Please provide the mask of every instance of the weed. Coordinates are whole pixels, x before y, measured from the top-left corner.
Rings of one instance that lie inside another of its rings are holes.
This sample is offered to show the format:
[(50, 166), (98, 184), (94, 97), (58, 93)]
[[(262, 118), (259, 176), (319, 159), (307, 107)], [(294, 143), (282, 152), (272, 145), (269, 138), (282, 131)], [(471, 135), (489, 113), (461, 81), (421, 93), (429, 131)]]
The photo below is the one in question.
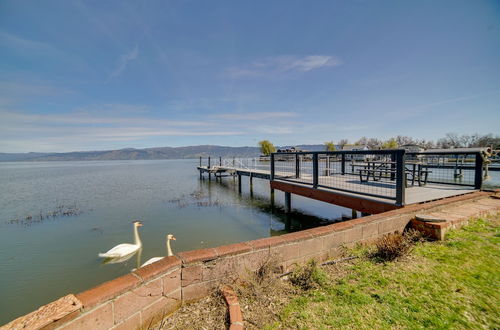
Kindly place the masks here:
[(289, 279), (292, 284), (297, 287), (303, 290), (308, 290), (316, 288), (323, 286), (327, 283), (327, 277), (323, 270), (319, 269), (317, 262), (313, 259), (303, 266), (299, 266), (289, 275)]

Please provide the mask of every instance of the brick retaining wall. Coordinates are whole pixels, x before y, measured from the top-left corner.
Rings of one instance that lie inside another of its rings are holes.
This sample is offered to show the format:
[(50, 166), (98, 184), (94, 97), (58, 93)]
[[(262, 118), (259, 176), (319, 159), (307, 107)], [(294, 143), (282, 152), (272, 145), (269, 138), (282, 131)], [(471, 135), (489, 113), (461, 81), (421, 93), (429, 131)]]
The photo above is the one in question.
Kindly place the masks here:
[[(0, 329), (19, 329), (26, 328), (49, 329), (133, 329), (151, 324), (176, 310), (181, 304), (199, 299), (208, 294), (210, 290), (229, 278), (243, 276), (250, 270), (256, 270), (269, 256), (275, 256), (283, 271), (287, 271), (296, 263), (301, 263), (312, 258), (321, 261), (338, 256), (342, 247), (373, 240), (385, 234), (397, 231), (402, 232), (414, 217), (416, 213), (437, 212), (445, 208), (488, 198), (494, 193), (482, 192), (475, 192), (469, 194), (417, 205), (411, 205), (404, 208), (361, 218), (283, 235), (217, 247), (183, 252), (173, 257), (168, 257), (76, 295), (69, 295), (42, 307), (5, 325)], [(477, 212), (485, 211), (484, 203), (478, 203)]]

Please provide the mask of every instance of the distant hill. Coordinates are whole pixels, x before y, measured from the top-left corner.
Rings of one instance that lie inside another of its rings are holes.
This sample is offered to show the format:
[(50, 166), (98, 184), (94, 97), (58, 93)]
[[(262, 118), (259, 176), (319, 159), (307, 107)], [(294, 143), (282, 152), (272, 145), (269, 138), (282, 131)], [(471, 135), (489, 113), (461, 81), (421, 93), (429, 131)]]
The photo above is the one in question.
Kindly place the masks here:
[[(190, 159), (209, 156), (218, 157), (258, 157), (260, 152), (258, 147), (234, 147), (210, 145), (201, 145), (197, 146), (177, 147), (164, 147), (140, 149), (129, 148), (116, 150), (100, 151), (67, 152), (63, 153), (0, 153), (0, 162), (27, 161), (79, 161), (102, 160), (144, 160), (167, 159)], [(295, 147), (305, 150), (324, 150), (324, 145), (299, 145)], [(291, 147), (289, 146), (282, 146), (281, 148)]]

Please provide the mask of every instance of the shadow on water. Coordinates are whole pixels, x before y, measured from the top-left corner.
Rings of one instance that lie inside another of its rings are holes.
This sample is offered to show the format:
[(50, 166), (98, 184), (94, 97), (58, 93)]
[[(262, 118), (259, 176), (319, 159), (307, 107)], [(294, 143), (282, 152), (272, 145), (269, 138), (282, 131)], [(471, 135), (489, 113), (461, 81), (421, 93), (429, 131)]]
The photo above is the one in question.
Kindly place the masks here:
[(230, 178), (226, 180), (214, 180), (212, 181), (204, 179), (199, 181), (200, 192), (206, 192), (207, 196), (207, 200), (206, 205), (215, 206), (220, 206), (224, 205), (213, 194), (213, 187), (221, 188), (230, 191), (239, 204), (254, 208), (273, 217), (273, 219), (284, 224), (284, 229), (280, 230), (270, 229), (270, 236), (276, 236), (288, 233), (317, 227), (353, 219), (343, 215), (337, 218), (332, 219), (321, 217), (308, 213), (294, 209), (288, 214), (283, 206), (275, 203), (273, 195), (269, 192), (269, 196), (265, 196), (256, 192), (255, 189), (248, 187), (248, 194), (239, 193), (237, 180), (231, 180)]

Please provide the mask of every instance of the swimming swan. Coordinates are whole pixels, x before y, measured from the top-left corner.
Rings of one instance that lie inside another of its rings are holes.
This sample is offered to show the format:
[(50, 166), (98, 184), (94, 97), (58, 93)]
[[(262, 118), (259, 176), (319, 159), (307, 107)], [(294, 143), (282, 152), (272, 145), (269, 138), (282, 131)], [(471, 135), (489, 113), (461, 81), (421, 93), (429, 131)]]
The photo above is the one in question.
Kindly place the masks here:
[(120, 244), (114, 247), (105, 253), (99, 253), (98, 256), (104, 258), (119, 258), (130, 255), (130, 254), (134, 253), (142, 247), (142, 243), (139, 236), (138, 231), (138, 227), (143, 226), (140, 221), (133, 221), (134, 229), (134, 244)]
[[(172, 234), (168, 234), (166, 237), (166, 244), (167, 252), (167, 256), (173, 256), (173, 255), (170, 244), (170, 240), (176, 240), (176, 239)], [(164, 258), (165, 257), (154, 257), (144, 263), (141, 267), (151, 264)]]

